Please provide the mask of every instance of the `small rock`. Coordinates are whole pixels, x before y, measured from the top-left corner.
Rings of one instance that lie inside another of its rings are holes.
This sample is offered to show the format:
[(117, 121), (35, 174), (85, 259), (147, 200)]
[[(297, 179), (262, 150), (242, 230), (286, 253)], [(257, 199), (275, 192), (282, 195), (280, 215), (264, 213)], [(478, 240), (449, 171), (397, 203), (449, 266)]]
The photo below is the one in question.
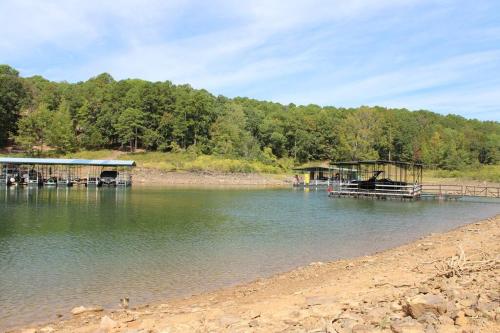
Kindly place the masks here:
[(468, 320), (465, 316), (463, 312), (461, 312), (461, 314), (455, 318), (455, 325), (463, 327), (468, 325)]
[(360, 316), (354, 313), (348, 312), (343, 312), (339, 317), (339, 319), (346, 319), (351, 320), (355, 322), (359, 323), (363, 322), (363, 318)]
[(307, 332), (314, 331), (324, 331), (324, 330), (326, 326), (326, 322), (323, 318), (314, 316), (310, 316), (305, 318), (301, 321), (301, 325)]
[(402, 306), (397, 302), (392, 302), (390, 306), (390, 309), (393, 311), (400, 311), (402, 310)]
[(284, 322), (287, 325), (291, 326), (295, 326), (299, 325), (299, 321), (291, 319), (285, 319)]
[(429, 294), (431, 291), (430, 287), (428, 286), (423, 285), (418, 288), (419, 292), (419, 293), (424, 294)]
[(391, 328), (392, 332), (397, 333), (424, 333), (424, 326), (416, 321), (399, 320), (392, 323), (391, 324)]
[(100, 323), (100, 330), (107, 332), (111, 330), (117, 326), (117, 322), (109, 317), (107, 316), (103, 316)]
[(151, 329), (155, 327), (155, 320), (151, 318), (147, 318), (147, 319), (142, 320), (139, 327), (146, 330)]
[(446, 313), (449, 317), (453, 318), (456, 317), (457, 313), (459, 310), (455, 303), (450, 301), (451, 302), (447, 302), (446, 307)]
[(440, 325), (437, 327), (436, 328), (437, 333), (455, 333), (462, 332), (452, 324), (448, 324), (446, 325)]
[(380, 331), (371, 326), (359, 324), (358, 324), (352, 327), (352, 333), (373, 333), (378, 332)]
[(311, 297), (306, 297), (305, 302), (306, 300), (306, 305), (309, 307), (318, 305), (327, 304), (333, 304), (338, 302), (338, 300), (337, 298), (322, 296), (309, 296)]
[(55, 331), (55, 329), (54, 328), (50, 326), (45, 326), (47, 327), (44, 327), (39, 330), (40, 332), (41, 333), (51, 333)]
[(470, 317), (474, 317), (476, 316), (476, 312), (472, 309), (471, 308), (467, 308), (463, 310), (465, 315), (465, 316)]
[(500, 305), (496, 302), (478, 302), (477, 306), (477, 310), (484, 313), (491, 312), (489, 311), (493, 311)]
[(447, 308), (444, 298), (438, 295), (427, 294), (425, 295), (420, 294), (408, 300), (406, 306), (406, 312), (412, 317), (416, 319), (425, 313), (428, 312), (434, 313), (436, 315), (440, 315), (445, 313)]
[(29, 329), (25, 329), (20, 332), (22, 333), (36, 333), (36, 329), (32, 328), (27, 328)]
[(89, 307), (80, 306), (72, 309), (71, 312), (74, 315), (78, 315), (83, 313), (94, 312), (98, 312), (103, 311), (103, 308), (99, 306), (95, 306)]
[(436, 315), (435, 314), (430, 312), (426, 312), (417, 319), (418, 321), (419, 322), (425, 324), (436, 324), (438, 323), (438, 319)]
[(354, 320), (350, 319), (338, 319), (334, 321), (332, 327), (338, 332), (352, 332), (352, 327), (353, 327), (359, 323)]
[(221, 326), (226, 328), (240, 321), (242, 319), (238, 317), (233, 315), (225, 315), (219, 318), (219, 323)]
[(251, 327), (258, 327), (259, 325), (259, 321), (255, 319), (254, 319), (250, 321), (249, 320), (248, 326)]
[(461, 306), (467, 308), (465, 307), (470, 307), (474, 305), (475, 305), (475, 304), (474, 300), (470, 299), (462, 299), (457, 302), (461, 305)]
[(320, 261), (318, 262), (313, 262), (308, 265), (312, 266), (321, 266), (325, 265), (325, 263)]
[(127, 323), (129, 323), (137, 320), (138, 318), (137, 316), (133, 315), (127, 315), (126, 317), (122, 319), (122, 322)]
[(440, 315), (438, 319), (440, 324), (443, 325), (453, 325), (454, 323), (453, 319), (452, 319), (446, 315)]

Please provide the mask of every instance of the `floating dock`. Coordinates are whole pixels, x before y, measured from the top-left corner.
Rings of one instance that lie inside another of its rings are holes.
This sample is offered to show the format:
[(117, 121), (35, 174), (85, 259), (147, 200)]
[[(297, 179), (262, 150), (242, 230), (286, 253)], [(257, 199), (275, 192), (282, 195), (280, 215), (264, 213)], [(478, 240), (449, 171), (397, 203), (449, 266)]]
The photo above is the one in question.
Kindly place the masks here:
[(332, 185), (328, 188), (329, 196), (334, 197), (366, 197), (380, 199), (387, 199), (391, 198), (412, 200), (420, 198), (422, 191), (421, 178), (422, 180), (422, 164), (381, 160), (364, 160), (366, 161), (332, 162), (332, 170), (335, 170), (332, 179)]
[(131, 169), (136, 166), (135, 161), (127, 160), (99, 160), (77, 159), (30, 158), (22, 158), (0, 157), (0, 185), (11, 186), (27, 186), (31, 185), (38, 186), (71, 186), (75, 185), (94, 186), (100, 186), (104, 185), (115, 186), (130, 186), (132, 182)]

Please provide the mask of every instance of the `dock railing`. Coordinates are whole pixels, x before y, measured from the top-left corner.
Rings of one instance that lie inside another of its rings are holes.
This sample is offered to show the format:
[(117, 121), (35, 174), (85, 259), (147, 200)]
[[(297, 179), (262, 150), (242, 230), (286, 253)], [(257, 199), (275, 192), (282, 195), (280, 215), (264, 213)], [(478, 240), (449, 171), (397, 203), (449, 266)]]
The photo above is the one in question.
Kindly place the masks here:
[(424, 195), (449, 196), (462, 197), (464, 196), (469, 197), (481, 197), (500, 198), (500, 187), (490, 186), (464, 185), (452, 184), (423, 184), (422, 191)]
[(331, 195), (348, 196), (362, 196), (385, 197), (414, 198), (416, 198), (420, 196), (423, 187), (419, 184), (400, 185), (384, 184), (375, 184), (375, 189), (366, 189), (360, 188), (358, 183), (340, 183), (337, 188), (334, 187), (331, 192)]

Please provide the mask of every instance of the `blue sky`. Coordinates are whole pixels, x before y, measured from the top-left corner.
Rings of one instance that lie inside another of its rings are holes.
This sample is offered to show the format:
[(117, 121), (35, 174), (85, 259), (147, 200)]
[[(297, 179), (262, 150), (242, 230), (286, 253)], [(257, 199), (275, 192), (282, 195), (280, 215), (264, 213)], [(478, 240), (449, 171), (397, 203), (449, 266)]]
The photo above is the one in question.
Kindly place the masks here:
[(445, 114), (449, 113), (486, 120), (500, 120), (500, 1), (355, 0), (345, 1), (296, 0), (280, 1), (232, 1), (88, 0), (84, 1), (0, 0), (0, 62), (14, 66), (25, 76), (40, 74), (51, 80), (77, 82), (107, 71), (117, 79), (133, 77), (156, 81), (170, 80), (175, 83), (184, 83), (230, 97), (243, 96), (286, 103), (330, 105), (347, 107), (371, 105), (425, 109)]

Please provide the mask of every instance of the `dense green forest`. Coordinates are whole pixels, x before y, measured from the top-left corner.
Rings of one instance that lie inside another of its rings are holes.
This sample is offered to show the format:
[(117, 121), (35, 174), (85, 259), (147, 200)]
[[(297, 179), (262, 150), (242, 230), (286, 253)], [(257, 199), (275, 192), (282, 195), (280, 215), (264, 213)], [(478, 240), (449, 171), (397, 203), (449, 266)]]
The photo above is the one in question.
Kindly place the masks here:
[(194, 89), (188, 85), (175, 85), (170, 82), (151, 82), (135, 79), (116, 81), (109, 74), (103, 73), (84, 82), (73, 83), (49, 81), (40, 76), (21, 78), (18, 71), (6, 65), (0, 65), (0, 146), (15, 145), (36, 156), (45, 146), (62, 153), (81, 150), (116, 149), (180, 152), (187, 151), (196, 154), (215, 155), (271, 163), (280, 158), (288, 158), (300, 163), (315, 160), (331, 160), (382, 159), (423, 162), (444, 169), (455, 169), (482, 164), (496, 164), (500, 162), (500, 122), (470, 120), (454, 115), (445, 116), (424, 110), (414, 111), (376, 107), (345, 108), (289, 105), (238, 97), (230, 99), (223, 96), (215, 96), (205, 90)]

